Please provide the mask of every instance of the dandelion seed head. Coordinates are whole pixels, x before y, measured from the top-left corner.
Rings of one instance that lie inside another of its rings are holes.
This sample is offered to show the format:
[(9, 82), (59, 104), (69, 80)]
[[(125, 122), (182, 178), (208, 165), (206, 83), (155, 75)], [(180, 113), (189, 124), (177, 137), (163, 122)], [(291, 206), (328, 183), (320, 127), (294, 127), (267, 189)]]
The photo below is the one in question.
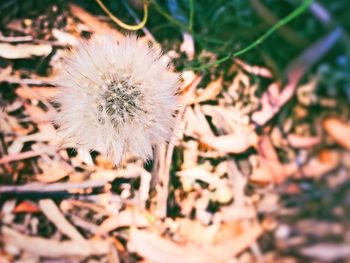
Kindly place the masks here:
[(112, 35), (94, 36), (91, 40), (79, 44), (64, 60), (64, 64), (59, 75), (58, 85), (61, 91), (56, 98), (59, 108), (55, 121), (59, 127), (60, 134), (67, 140), (74, 143), (78, 146), (90, 150), (97, 150), (118, 164), (126, 152), (145, 160), (150, 158), (152, 154), (152, 146), (170, 139), (175, 120), (174, 115), (177, 103), (175, 94), (178, 87), (178, 75), (169, 72), (167, 65), (162, 58), (159, 50), (139, 42), (134, 36), (128, 36), (124, 41), (118, 42)]

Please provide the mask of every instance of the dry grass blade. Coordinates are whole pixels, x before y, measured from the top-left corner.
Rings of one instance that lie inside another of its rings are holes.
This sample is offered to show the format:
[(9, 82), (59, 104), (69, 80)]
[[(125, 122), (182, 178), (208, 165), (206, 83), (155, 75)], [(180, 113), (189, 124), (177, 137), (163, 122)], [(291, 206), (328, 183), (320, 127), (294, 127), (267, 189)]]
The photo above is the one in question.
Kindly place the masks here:
[(30, 58), (33, 56), (45, 56), (49, 55), (52, 51), (52, 46), (48, 44), (33, 45), (31, 44), (21, 44), (15, 45), (4, 43), (0, 43), (0, 57), (2, 57), (8, 59), (21, 59)]

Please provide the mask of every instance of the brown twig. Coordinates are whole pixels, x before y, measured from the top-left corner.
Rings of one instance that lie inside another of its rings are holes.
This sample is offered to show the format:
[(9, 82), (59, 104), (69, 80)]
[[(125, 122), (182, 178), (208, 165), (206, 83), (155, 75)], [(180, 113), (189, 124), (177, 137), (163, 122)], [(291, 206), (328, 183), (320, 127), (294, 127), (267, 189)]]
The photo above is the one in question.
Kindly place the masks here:
[(57, 192), (61, 192), (69, 190), (80, 189), (93, 188), (102, 187), (107, 184), (110, 180), (98, 180), (94, 181), (90, 180), (91, 181), (87, 181), (79, 183), (69, 183), (71, 182), (61, 183), (47, 184), (34, 183), (22, 185), (16, 186), (18, 185), (4, 185), (0, 186), (0, 194), (7, 193), (38, 193)]

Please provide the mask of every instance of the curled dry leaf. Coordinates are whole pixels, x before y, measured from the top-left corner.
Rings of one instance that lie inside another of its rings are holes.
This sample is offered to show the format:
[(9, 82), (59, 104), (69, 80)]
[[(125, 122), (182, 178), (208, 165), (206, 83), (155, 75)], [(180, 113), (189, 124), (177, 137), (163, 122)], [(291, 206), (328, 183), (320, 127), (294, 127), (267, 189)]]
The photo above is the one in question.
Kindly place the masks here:
[(315, 92), (316, 85), (318, 84), (318, 79), (316, 78), (314, 78), (304, 85), (300, 86), (297, 91), (297, 96), (299, 103), (303, 105), (308, 106), (316, 102), (317, 98)]
[(70, 241), (58, 241), (51, 239), (37, 237), (33, 237), (21, 234), (21, 233), (8, 227), (1, 227), (1, 238), (2, 242), (6, 243), (32, 254), (52, 258), (75, 257), (86, 257), (94, 255), (100, 255), (108, 253), (111, 245), (109, 241), (105, 240), (98, 239), (94, 239), (83, 241), (74, 240)]
[(220, 78), (209, 83), (207, 87), (203, 90), (201, 90), (201, 92), (197, 98), (196, 98), (195, 102), (198, 103), (209, 100), (211, 100), (215, 99), (217, 95), (219, 95), (222, 89), (222, 84), (223, 80), (221, 76)]
[(324, 150), (320, 152), (319, 156), (310, 160), (302, 169), (302, 173), (304, 176), (317, 178), (326, 174), (337, 168), (340, 162), (340, 153), (336, 151), (326, 150)]
[(196, 100), (196, 89), (203, 77), (202, 75), (195, 75), (193, 71), (186, 71), (182, 74), (183, 82), (181, 85), (180, 90), (182, 93), (181, 100), (184, 104), (188, 105), (193, 104)]
[(235, 62), (247, 72), (254, 75), (259, 76), (266, 78), (272, 78), (272, 74), (270, 70), (266, 68), (258, 66), (254, 66), (250, 65), (239, 59), (235, 59)]
[(78, 42), (78, 39), (74, 36), (73, 35), (63, 31), (59, 30), (55, 28), (51, 30), (53, 31), (52, 32), (53, 36), (57, 39), (60, 44), (65, 45), (75, 46)]
[(252, 172), (249, 178), (250, 181), (254, 183), (265, 185), (270, 183), (274, 181), (274, 175), (271, 171), (268, 166), (264, 165), (266, 166), (260, 164), (259, 166), (253, 168)]
[(270, 138), (267, 136), (262, 136), (259, 141), (258, 148), (258, 158), (251, 160), (256, 160), (253, 164), (253, 168), (252, 173), (249, 180), (259, 184), (280, 183), (284, 181), (288, 177), (294, 174), (298, 171), (298, 167), (296, 163), (292, 162), (283, 164), (279, 161), (278, 155), (272, 143)]
[(201, 137), (207, 137), (205, 136), (213, 137), (214, 135), (203, 113), (199, 107), (198, 106), (198, 105), (194, 107), (194, 111), (191, 107), (186, 107), (184, 114), (184, 118), (186, 125), (185, 130), (185, 134), (196, 138)]
[(328, 118), (323, 122), (323, 126), (326, 132), (339, 144), (349, 150), (350, 150), (350, 124), (346, 123), (343, 122), (338, 119), (334, 118)]
[(45, 56), (49, 55), (52, 51), (52, 46), (48, 44), (32, 45), (34, 44), (22, 44), (14, 45), (6, 43), (0, 43), (0, 57), (2, 57), (8, 59), (22, 59), (29, 58), (33, 56)]
[(183, 41), (180, 47), (180, 49), (181, 51), (186, 53), (187, 56), (190, 61), (194, 59), (193, 58), (195, 53), (195, 48), (193, 39), (192, 35), (186, 32), (184, 32), (183, 35)]

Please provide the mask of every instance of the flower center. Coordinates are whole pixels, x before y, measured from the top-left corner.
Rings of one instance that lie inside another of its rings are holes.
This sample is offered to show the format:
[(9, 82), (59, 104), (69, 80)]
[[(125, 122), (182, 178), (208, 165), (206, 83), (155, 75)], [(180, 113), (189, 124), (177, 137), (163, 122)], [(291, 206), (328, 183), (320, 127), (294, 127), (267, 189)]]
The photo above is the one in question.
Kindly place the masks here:
[[(139, 113), (144, 112), (140, 107), (141, 106), (142, 96), (141, 92), (137, 86), (130, 85), (127, 81), (123, 80), (112, 80), (107, 83), (103, 88), (103, 90), (100, 102), (98, 105), (98, 109), (100, 113), (106, 113), (109, 119), (113, 126), (118, 126), (123, 123), (128, 122), (133, 122)], [(104, 117), (99, 121), (104, 123), (105, 119)]]

